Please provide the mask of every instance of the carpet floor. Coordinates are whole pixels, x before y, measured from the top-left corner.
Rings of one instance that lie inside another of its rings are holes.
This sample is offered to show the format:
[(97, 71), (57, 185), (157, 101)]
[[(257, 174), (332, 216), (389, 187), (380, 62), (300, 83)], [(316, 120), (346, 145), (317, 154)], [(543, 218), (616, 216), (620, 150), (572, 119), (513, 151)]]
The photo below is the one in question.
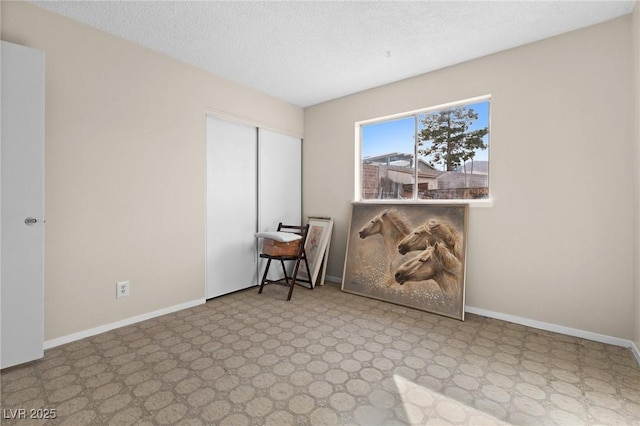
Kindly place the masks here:
[[(1, 371), (2, 424), (137, 425), (291, 425), (520, 424), (525, 425), (640, 424), (640, 369), (630, 350), (469, 314), (464, 322), (341, 292), (338, 284), (328, 283), (313, 290), (297, 287), (290, 302), (285, 301), (287, 288), (269, 285), (260, 296), (255, 288), (210, 300), (205, 304), (47, 350), (41, 360)], [(28, 419), (53, 413), (55, 420)]]

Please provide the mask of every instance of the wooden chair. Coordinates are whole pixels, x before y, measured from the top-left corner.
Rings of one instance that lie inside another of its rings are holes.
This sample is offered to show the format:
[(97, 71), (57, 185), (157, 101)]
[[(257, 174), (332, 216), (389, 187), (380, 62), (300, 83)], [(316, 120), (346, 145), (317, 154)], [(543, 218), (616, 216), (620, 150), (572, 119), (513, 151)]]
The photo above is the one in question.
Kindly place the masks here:
[[(287, 286), (289, 286), (287, 301), (291, 299), (292, 293), (296, 282), (304, 282), (309, 283), (309, 289), (313, 288), (310, 280), (311, 274), (304, 248), (308, 232), (309, 225), (300, 226), (290, 225), (284, 225), (280, 222), (277, 229), (278, 232), (290, 232), (300, 235), (299, 243), (294, 251), (290, 253), (283, 254), (273, 253), (265, 253), (265, 245), (267, 240), (263, 241), (263, 251), (259, 256), (268, 260), (265, 269), (260, 285), (258, 294), (262, 293), (264, 285), (272, 283)], [(268, 273), (272, 260), (280, 261), (284, 277), (276, 280), (271, 280), (267, 278)], [(306, 267), (308, 279), (297, 278), (297, 276), (301, 262)], [(292, 275), (288, 276), (285, 265), (285, 261), (295, 261)]]

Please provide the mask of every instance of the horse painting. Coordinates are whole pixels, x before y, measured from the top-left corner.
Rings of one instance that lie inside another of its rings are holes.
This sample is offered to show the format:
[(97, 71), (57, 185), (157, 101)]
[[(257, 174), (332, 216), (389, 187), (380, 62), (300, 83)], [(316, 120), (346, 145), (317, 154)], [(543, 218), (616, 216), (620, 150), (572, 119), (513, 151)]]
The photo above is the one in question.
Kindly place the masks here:
[(343, 275), (342, 290), (349, 292), (464, 320), (465, 282), (465, 254), (468, 206), (442, 203), (430, 204), (395, 202), (391, 203), (371, 202), (359, 202), (353, 204)]
[(402, 265), (398, 268), (395, 274), (395, 281), (401, 285), (409, 281), (419, 281), (434, 280), (445, 295), (450, 296), (456, 295), (459, 290), (461, 285), (460, 281), (462, 270), (462, 262), (441, 243), (437, 243), (433, 246), (430, 246), (416, 257), (413, 258)]

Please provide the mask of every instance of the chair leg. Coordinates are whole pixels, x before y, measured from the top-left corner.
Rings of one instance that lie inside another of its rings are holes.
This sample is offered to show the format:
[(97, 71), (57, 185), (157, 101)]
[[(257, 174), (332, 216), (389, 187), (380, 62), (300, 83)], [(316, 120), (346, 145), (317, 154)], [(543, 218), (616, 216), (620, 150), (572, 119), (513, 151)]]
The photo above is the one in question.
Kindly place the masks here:
[(296, 261), (291, 282), (290, 287), (288, 294), (287, 301), (291, 300), (293, 290), (296, 282), (296, 278), (300, 263), (300, 259), (296, 260)]
[(289, 284), (289, 278), (287, 274), (285, 264), (283, 260), (280, 260), (283, 273), (286, 284)]
[(267, 275), (270, 265), (272, 259), (268, 259), (262, 279), (260, 284), (259, 291), (258, 293), (261, 294), (263, 290), (264, 285), (266, 280)]

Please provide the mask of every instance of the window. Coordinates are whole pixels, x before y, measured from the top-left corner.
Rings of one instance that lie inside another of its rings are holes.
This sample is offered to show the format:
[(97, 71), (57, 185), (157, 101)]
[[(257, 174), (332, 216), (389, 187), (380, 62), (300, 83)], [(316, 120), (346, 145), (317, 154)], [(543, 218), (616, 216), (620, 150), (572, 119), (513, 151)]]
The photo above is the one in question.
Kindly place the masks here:
[(391, 118), (372, 120), (358, 124), (361, 152), (359, 193), (355, 197), (360, 200), (386, 199), (411, 200), (424, 199), (464, 200), (489, 198), (489, 96), (469, 100), (398, 115)]

